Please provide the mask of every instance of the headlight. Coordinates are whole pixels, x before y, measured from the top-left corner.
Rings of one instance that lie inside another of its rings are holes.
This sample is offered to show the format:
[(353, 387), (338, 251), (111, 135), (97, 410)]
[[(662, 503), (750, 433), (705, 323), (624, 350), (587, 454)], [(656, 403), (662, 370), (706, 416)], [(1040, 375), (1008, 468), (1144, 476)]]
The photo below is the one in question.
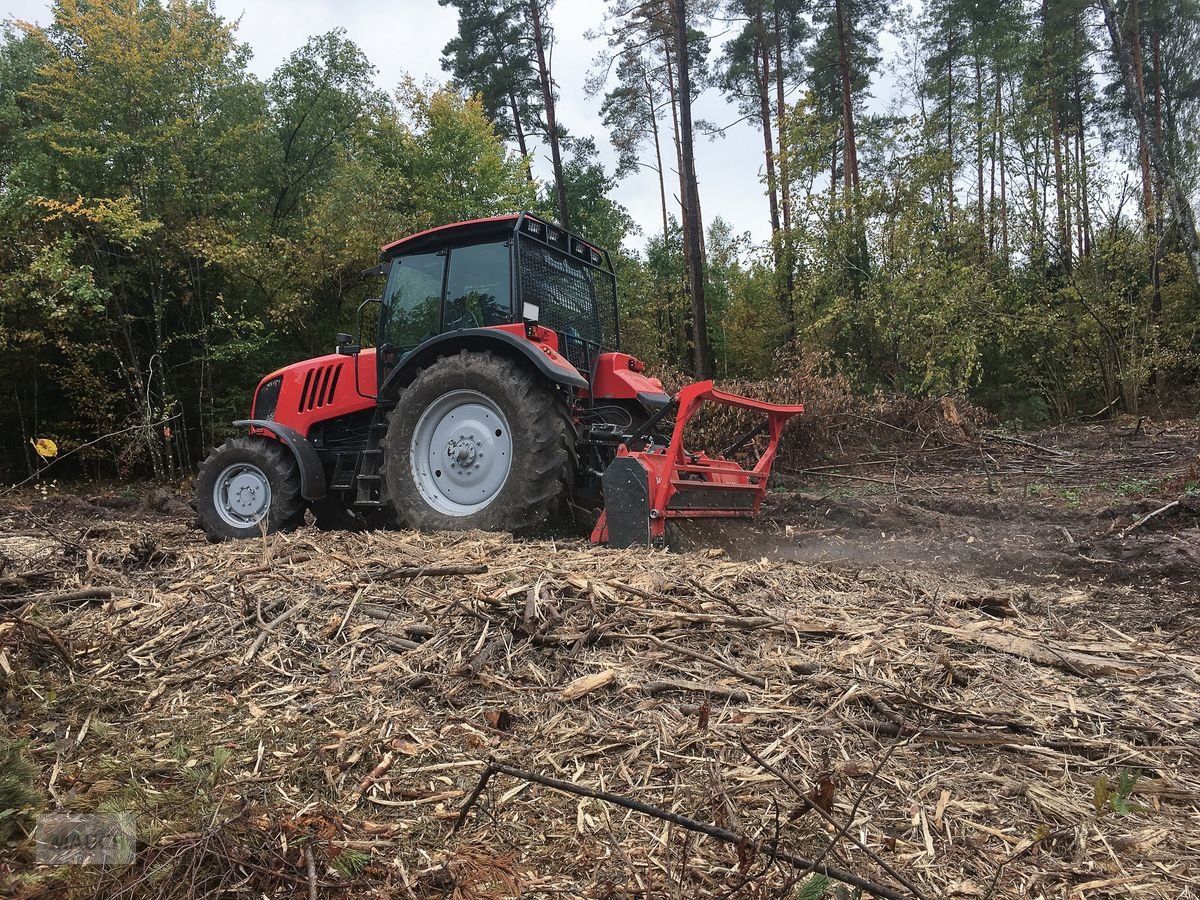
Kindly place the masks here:
[(258, 390), (253, 403), (252, 418), (267, 420), (272, 420), (275, 414), (282, 383), (282, 375), (263, 384)]

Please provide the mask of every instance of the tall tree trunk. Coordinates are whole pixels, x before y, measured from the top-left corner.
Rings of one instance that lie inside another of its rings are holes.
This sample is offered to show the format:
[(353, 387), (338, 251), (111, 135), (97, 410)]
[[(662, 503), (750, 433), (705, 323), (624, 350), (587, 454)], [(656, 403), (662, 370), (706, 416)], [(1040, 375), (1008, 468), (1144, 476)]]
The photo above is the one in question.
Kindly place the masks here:
[[(773, 241), (778, 238), (780, 227), (779, 198), (772, 133), (772, 120), (769, 89), (770, 83), (769, 55), (763, 39), (762, 30), (761, 9), (758, 20), (760, 30), (755, 42), (755, 82), (759, 97), (759, 115), (762, 125), (766, 176), (767, 180), (771, 230)], [(780, 271), (777, 246), (775, 256), (776, 272)]]
[(1123, 39), (1118, 18), (1112, 0), (1099, 0), (1118, 62), (1124, 86), (1140, 134), (1148, 146), (1150, 160), (1163, 187), (1165, 196), (1176, 222), (1193, 277), (1200, 285), (1200, 240), (1197, 236), (1194, 213), (1187, 195), (1175, 173), (1161, 141), (1153, 131), (1146, 107), (1138, 88), (1133, 61)]
[(686, 218), (684, 225), (684, 241), (690, 247), (689, 271), (693, 318), (694, 364), (697, 378), (706, 379), (712, 376), (711, 351), (708, 338), (705, 296), (705, 264), (702, 239), (703, 226), (700, 218), (698, 184), (694, 155), (690, 68), (688, 56), (688, 21), (687, 0), (671, 0), (677, 68), (682, 157), (687, 201)]
[(775, 286), (778, 293), (777, 301), (782, 317), (787, 320), (788, 296), (784, 285), (778, 184), (772, 136), (771, 85), (770, 56), (762, 10), (761, 0), (755, 4), (755, 81), (759, 102), (759, 116), (762, 127), (772, 241), (772, 256), (775, 274)]
[(663, 162), (654, 91), (648, 74), (644, 77), (650, 125), (652, 133), (660, 194), (664, 243), (669, 239), (669, 219), (665, 187), (665, 171)]
[[(682, 135), (679, 112), (678, 84), (675, 73), (674, 52), (668, 41), (665, 53), (665, 61), (670, 103), (672, 115), (673, 139), (676, 157), (676, 171), (679, 181), (679, 197), (681, 224), (686, 216), (687, 206), (687, 193), (685, 181), (682, 146)], [(685, 241), (684, 249), (685, 257), (687, 252), (687, 246)]]
[(794, 255), (792, 249), (790, 183), (787, 138), (787, 115), (782, 38), (782, 24), (780, 18), (780, 2), (775, 2), (774, 7), (775, 45), (775, 69), (777, 116), (777, 130), (779, 145), (779, 170), (783, 235), (782, 245), (786, 296), (785, 321), (785, 341), (795, 340), (796, 332), (792, 298), (794, 294)]
[[(684, 272), (683, 295), (689, 298), (690, 305), (691, 290), (688, 275), (691, 269), (691, 249), (683, 230), (684, 224), (687, 220), (687, 193), (685, 184), (678, 100), (678, 91), (675, 73), (673, 44), (669, 33), (664, 35), (664, 57), (667, 77), (668, 93), (672, 119), (672, 133), (679, 187), (677, 197), (680, 209), (681, 239)], [(682, 369), (694, 365), (694, 355), (689, 348), (693, 331), (690, 320), (686, 316), (681, 320), (682, 346), (677, 358)]]
[(999, 208), (1001, 232), (1001, 252), (1005, 268), (1009, 266), (1009, 241), (1007, 195), (1007, 177), (1006, 154), (1005, 121), (1000, 96), (1000, 76), (997, 72), (997, 130), (1000, 177), (1000, 195)]
[(984, 127), (985, 123), (982, 66), (982, 61), (977, 51), (974, 58), (975, 93), (976, 137), (977, 213), (981, 250), (980, 255), (982, 256), (983, 237), (986, 232), (985, 217), (984, 149)]
[[(525, 166), (527, 178), (530, 183), (534, 182), (524, 125), (521, 114), (520, 107), (515, 92), (510, 89), (508, 93), (508, 99), (513, 120), (516, 139), (519, 150), (525, 160)], [(507, 68), (510, 63), (506, 48), (501, 46), (499, 51), (501, 64)], [(499, 37), (495, 39), (499, 44)]]
[(1067, 272), (1072, 271), (1072, 256), (1066, 202), (1062, 153), (1062, 139), (1057, 100), (1057, 89), (1052, 87), (1050, 101), (1050, 121), (1051, 129), (1050, 138), (1053, 156), (1055, 176), (1055, 192), (1057, 216), (1057, 239), (1062, 262)]
[(1039, 264), (1044, 263), (1046, 193), (1042, 170), (1043, 151), (1042, 146), (1042, 129), (1033, 129), (1032, 167), (1026, 163), (1026, 171), (1031, 173), (1031, 205), (1033, 221), (1032, 235), (1034, 252), (1038, 259)]
[(833, 140), (831, 146), (830, 169), (830, 204), (831, 212), (836, 206), (838, 178), (837, 168), (838, 166), (840, 142), (840, 133), (835, 125)]
[[(652, 83), (648, 73), (643, 76), (646, 89), (647, 108), (653, 141), (660, 194), (664, 249), (669, 245), (669, 217), (665, 184), (665, 173), (657, 115), (656, 97)], [(668, 358), (678, 363), (678, 355), (674, 353), (674, 330), (672, 310), (675, 294), (669, 286), (666, 291), (666, 320), (670, 330), (663, 329), (663, 315), (659, 313), (659, 346), (671, 354)], [(665, 344), (663, 338), (664, 332), (667, 336)]]
[[(1061, 141), (1062, 139), (1059, 109), (1059, 88), (1057, 71), (1052, 71), (1049, 92), (1050, 139), (1054, 165), (1057, 221), (1057, 240), (1061, 261), (1067, 273), (1072, 270), (1072, 258), (1070, 237), (1068, 228)], [(1043, 51), (1049, 57), (1049, 0), (1042, 0)]]
[(547, 63), (542, 16), (542, 0), (529, 0), (529, 10), (545, 110), (548, 139), (550, 146), (558, 209), (560, 223), (564, 229), (570, 229), (566, 188), (564, 179), (559, 136), (556, 121), (554, 88), (552, 76)]
[(999, 72), (993, 69), (995, 85), (994, 107), (990, 123), (989, 176), (987, 212), (987, 250), (990, 255), (995, 249), (996, 201), (996, 186), (999, 120), (1001, 116), (1000, 94), (1000, 77)]
[(1076, 88), (1077, 148), (1077, 167), (1079, 175), (1079, 214), (1081, 235), (1080, 252), (1081, 259), (1090, 257), (1092, 241), (1092, 225), (1090, 211), (1090, 191), (1085, 111), (1081, 85), (1077, 82)]
[(948, 40), (946, 68), (947, 88), (946, 119), (947, 183), (947, 221), (951, 226), (954, 220), (955, 202), (955, 178), (953, 112), (954, 108), (954, 56), (951, 36)]
[[(1156, 238), (1151, 249), (1151, 271), (1152, 293), (1151, 314), (1154, 327), (1155, 350), (1161, 347), (1161, 325), (1163, 306), (1161, 270), (1163, 223), (1161, 204), (1155, 204), (1153, 234)], [(1161, 42), (1157, 19), (1152, 17), (1151, 48), (1154, 76), (1154, 138), (1158, 145), (1163, 146), (1162, 103), (1162, 73)], [(1167, 387), (1165, 370), (1156, 364), (1152, 378), (1157, 395), (1161, 403)], [(1159, 195), (1163, 194), (1164, 186), (1160, 179), (1157, 189)], [(1164, 155), (1168, 155), (1164, 146)]]
[(844, 181), (848, 205), (859, 184), (856, 139), (853, 110), (852, 81), (849, 58), (848, 36), (844, 10), (846, 0), (835, 0), (836, 21), (839, 45), (839, 64), (841, 81), (844, 142)]
[[(674, 52), (669, 34), (664, 36), (664, 56), (666, 69), (669, 99), (672, 113), (673, 139), (676, 158), (676, 171), (679, 182), (678, 200), (680, 208), (681, 233), (688, 216), (688, 201), (684, 171), (677, 82), (673, 65)], [(687, 274), (690, 270), (691, 249), (685, 235), (682, 243), (685, 290), (690, 298)], [(685, 329), (689, 328), (688, 323), (684, 323)]]
[[(1156, 220), (1153, 183), (1147, 138), (1139, 132), (1139, 160), (1142, 176), (1142, 201), (1147, 237), (1152, 240)], [(1137, 91), (1143, 102), (1145, 97), (1144, 66), (1141, 37), (1141, 24), (1138, 0), (1131, 0), (1128, 10), (1128, 17), (1131, 21), (1131, 39), (1130, 43)]]
[(534, 182), (531, 164), (529, 157), (526, 138), (520, 115), (519, 108), (515, 94), (510, 91), (509, 96), (510, 107), (513, 119), (519, 151), (524, 159), (527, 178), (530, 183)]

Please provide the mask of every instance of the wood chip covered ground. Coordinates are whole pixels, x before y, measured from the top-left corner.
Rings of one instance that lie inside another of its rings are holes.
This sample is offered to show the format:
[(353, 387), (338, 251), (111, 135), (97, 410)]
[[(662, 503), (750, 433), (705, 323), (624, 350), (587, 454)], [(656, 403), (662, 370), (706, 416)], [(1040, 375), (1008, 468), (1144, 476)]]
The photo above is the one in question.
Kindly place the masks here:
[[(49, 810), (135, 810), (139, 835), (137, 862), (125, 869), (38, 869), (24, 846), (0, 866), (5, 895), (52, 896), (72, 885), (81, 896), (254, 897), (818, 897), (824, 880), (771, 859), (771, 846), (836, 867), (909, 897), (1192, 898), (1200, 893), (1200, 651), (1196, 650), (1195, 581), (1178, 599), (1180, 615), (1136, 622), (1096, 613), (1091, 583), (1068, 578), (1019, 579), (934, 563), (848, 565), (733, 557), (716, 549), (679, 553), (596, 550), (579, 541), (518, 541), (498, 534), (322, 533), (310, 528), (243, 543), (210, 546), (178, 516), (112, 518), (73, 532), (12, 508), (6, 512), (0, 580), (0, 662), (8, 727), (37, 769), (36, 786)], [(491, 760), (717, 826), (745, 839), (734, 846), (624, 807), (495, 773), (456, 833), (454, 822)]]

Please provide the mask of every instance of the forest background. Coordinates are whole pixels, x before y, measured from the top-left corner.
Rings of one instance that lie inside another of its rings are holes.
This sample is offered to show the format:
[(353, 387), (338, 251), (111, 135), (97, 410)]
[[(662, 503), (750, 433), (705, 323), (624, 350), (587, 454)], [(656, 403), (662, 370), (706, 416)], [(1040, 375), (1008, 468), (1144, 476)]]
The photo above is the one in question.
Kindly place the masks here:
[[(89, 474), (168, 477), (187, 471), (246, 409), (259, 376), (278, 366), (330, 350), (335, 331), (353, 331), (354, 309), (379, 286), (359, 279), (386, 240), (443, 223), (527, 208), (557, 219), (617, 253), (625, 347), (662, 371), (721, 378), (780, 379), (799, 369), (837, 372), (858, 389), (969, 397), (1014, 425), (1035, 426), (1086, 413), (1194, 408), (1200, 388), (1200, 300), (1193, 207), (1200, 182), (1200, 0), (933, 0), (902, 14), (880, 0), (609, 0), (586, 93), (600, 111), (619, 164), (607, 171), (595, 140), (560, 120), (553, 68), (554, 0), (438, 0), (458, 13), (458, 33), (443, 50), (444, 83), (410, 79), (382, 91), (370, 59), (340, 30), (312, 37), (264, 80), (253, 75), (236, 26), (197, 0), (57, 0), (46, 25), (5, 24), (0, 62), (0, 478), (19, 480), (37, 469), (33, 439), (50, 437), (68, 452), (119, 430), (73, 457)], [(696, 173), (694, 145), (729, 126), (693, 118), (692, 99), (709, 90), (726, 95), (761, 136), (761, 153), (727, 162), (758, 173), (770, 240), (755, 241), (704, 204), (704, 183), (721, 172)], [(633, 171), (653, 172), (661, 217), (636, 223), (611, 194)], [(896, 98), (885, 113), (869, 101), (883, 78)], [(533, 157), (549, 160), (549, 178), (536, 179)]]

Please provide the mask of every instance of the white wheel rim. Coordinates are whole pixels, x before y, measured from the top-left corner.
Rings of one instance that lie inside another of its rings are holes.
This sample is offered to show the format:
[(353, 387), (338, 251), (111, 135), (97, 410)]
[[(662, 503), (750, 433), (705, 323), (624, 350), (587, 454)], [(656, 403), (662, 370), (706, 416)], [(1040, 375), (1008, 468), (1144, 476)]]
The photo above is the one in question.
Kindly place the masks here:
[(481, 392), (463, 389), (448, 392), (429, 405), (420, 416), (414, 430), (410, 451), (410, 462), (415, 485), (429, 506), (443, 515), (454, 517), (468, 516), (487, 507), (500, 492), (506, 482), (512, 466), (512, 439), (507, 419), (496, 404)]
[(268, 513), (271, 501), (271, 488), (269, 480), (261, 469), (249, 463), (235, 463), (224, 469), (217, 478), (213, 490), (214, 507), (219, 516), (226, 524), (239, 529), (256, 526)]

